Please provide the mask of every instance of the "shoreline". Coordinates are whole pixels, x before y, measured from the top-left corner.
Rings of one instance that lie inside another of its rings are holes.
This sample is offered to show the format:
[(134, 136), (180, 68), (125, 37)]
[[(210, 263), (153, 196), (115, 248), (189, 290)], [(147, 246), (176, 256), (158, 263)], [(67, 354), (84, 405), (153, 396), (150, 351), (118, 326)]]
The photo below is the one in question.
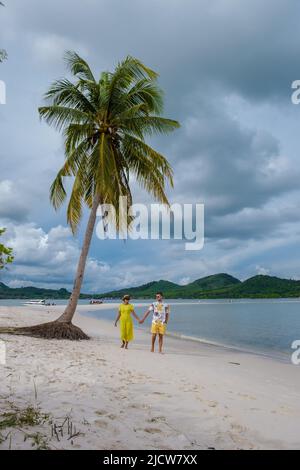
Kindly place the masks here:
[[(174, 331), (167, 331), (166, 336), (182, 341), (186, 341), (203, 344), (222, 349), (235, 351), (246, 354), (254, 355), (260, 357), (264, 357), (282, 363), (291, 363), (290, 358), (293, 350), (289, 351), (267, 349), (265, 350), (258, 350), (245, 347), (240, 345), (221, 343), (217, 341), (199, 337), (194, 337), (190, 335)], [(92, 318), (110, 323), (110, 320), (103, 318), (99, 318), (93, 315), (88, 315), (89, 312), (100, 310), (117, 309), (120, 303), (120, 302), (112, 301), (108, 303), (98, 304), (78, 304), (76, 312), (76, 315), (80, 315), (81, 311), (84, 317)], [(47, 306), (18, 305), (16, 308), (32, 308), (33, 310), (46, 309), (53, 311), (57, 310), (59, 312), (67, 304), (67, 300), (61, 299), (64, 303)], [(179, 304), (183, 306), (194, 305), (198, 305), (198, 301), (190, 302), (191, 299), (186, 299), (181, 302), (169, 302), (170, 306)], [(134, 301), (135, 303), (135, 307), (147, 307), (149, 304), (146, 299), (138, 301), (138, 299)], [(205, 302), (199, 301), (200, 305), (211, 304), (221, 304), (221, 302)], [(279, 303), (281, 299), (267, 299), (270, 301), (265, 303)], [(142, 327), (135, 324), (135, 329), (139, 329), (147, 332), (147, 327)], [(282, 302), (300, 303), (300, 301), (292, 301), (281, 298)], [(260, 303), (255, 300), (249, 299), (251, 303)], [(3, 307), (0, 299), (0, 309)], [(249, 302), (235, 302), (241, 304)], [(228, 304), (230, 302), (224, 302), (224, 304)]]
[[(171, 338), (181, 341), (193, 342), (214, 347), (223, 349), (266, 358), (283, 363), (291, 363), (290, 358), (293, 351), (289, 354), (282, 351), (272, 350), (259, 351), (259, 350), (244, 348), (242, 346), (226, 344), (211, 340), (199, 337), (193, 337), (193, 336), (173, 331), (167, 331), (165, 336)], [(92, 312), (88, 306), (80, 305), (81, 316), (111, 323), (109, 319), (99, 318), (93, 315), (87, 313)], [(101, 304), (102, 306), (101, 310), (117, 308), (119, 304), (115, 303), (113, 304)], [(150, 333), (150, 328), (139, 326), (135, 324), (135, 329)], [(135, 307), (148, 306), (148, 303), (136, 303)], [(94, 305), (94, 311), (97, 311), (98, 305)], [(191, 305), (188, 303), (183, 303), (180, 305)], [(169, 305), (177, 305), (170, 302)]]
[[(300, 303), (300, 297), (281, 297), (275, 298), (265, 297), (261, 297), (253, 298), (245, 297), (243, 298), (220, 298), (218, 299), (214, 298), (192, 299), (185, 299), (179, 298), (171, 299), (167, 302), (172, 305), (181, 304), (186, 305), (198, 303), (202, 304), (209, 303), (209, 304), (214, 303), (218, 304), (221, 303), (245, 303), (249, 302), (254, 303), (260, 303), (261, 301), (265, 301), (270, 303), (287, 302)], [(0, 298), (0, 302), (11, 301), (25, 302), (31, 300), (39, 300), (40, 298), (25, 297), (27, 298)], [(131, 300), (136, 303), (144, 303), (148, 305), (149, 301), (153, 301), (153, 297), (147, 298), (137, 298), (137, 299), (133, 297)], [(115, 298), (111, 299), (104, 299), (104, 304), (111, 303), (120, 303), (122, 299)], [(47, 300), (63, 302), (67, 303), (70, 298), (62, 299), (51, 298)], [(89, 299), (79, 299), (79, 302), (89, 302)], [(94, 305), (104, 305), (102, 304), (91, 304)], [(77, 305), (87, 305), (85, 304), (79, 304)]]
[[(56, 424), (68, 415), (80, 433), (71, 443), (66, 437), (58, 441), (51, 436), (51, 429), (47, 422), (36, 425), (33, 430), (44, 436), (51, 449), (149, 449), (206, 449), (210, 447), (218, 449), (277, 449), (300, 448), (298, 431), (300, 415), (299, 393), (300, 383), (299, 369), (291, 364), (280, 363), (272, 359), (201, 343), (166, 337), (165, 354), (150, 353), (150, 334), (142, 329), (135, 329), (135, 341), (130, 344), (128, 352), (120, 349), (119, 330), (107, 321), (83, 315), (86, 306), (80, 306), (73, 322), (91, 336), (91, 341), (74, 342), (58, 340), (45, 340), (22, 336), (0, 335), (6, 344), (7, 360), (5, 365), (0, 366), (3, 378), (0, 384), (0, 410), (7, 410), (11, 402), (21, 407), (37, 402), (42, 411), (50, 414)], [(28, 325), (55, 319), (61, 310), (61, 306), (47, 308), (0, 307), (0, 325)], [(24, 443), (24, 432), (12, 429), (12, 448), (21, 449), (31, 448), (30, 438)], [(4, 440), (0, 445), (0, 449), (8, 449), (9, 443)], [(98, 304), (92, 309), (107, 308)]]

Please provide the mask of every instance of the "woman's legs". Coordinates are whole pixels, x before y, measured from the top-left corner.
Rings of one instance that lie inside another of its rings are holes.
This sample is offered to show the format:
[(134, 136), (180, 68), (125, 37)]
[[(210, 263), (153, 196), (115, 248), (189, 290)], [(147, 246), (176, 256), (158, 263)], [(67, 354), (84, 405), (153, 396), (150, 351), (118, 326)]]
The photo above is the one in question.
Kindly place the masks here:
[(124, 348), (125, 344), (125, 341), (123, 339), (122, 342), (121, 348)]

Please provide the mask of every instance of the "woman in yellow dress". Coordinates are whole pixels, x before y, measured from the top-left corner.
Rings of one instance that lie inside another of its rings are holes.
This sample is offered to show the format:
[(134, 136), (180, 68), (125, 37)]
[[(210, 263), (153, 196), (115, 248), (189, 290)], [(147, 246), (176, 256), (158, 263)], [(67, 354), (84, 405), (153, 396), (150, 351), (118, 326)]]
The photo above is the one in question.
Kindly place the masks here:
[(119, 307), (118, 315), (115, 322), (115, 328), (120, 318), (120, 335), (122, 342), (121, 348), (128, 349), (128, 343), (134, 339), (133, 326), (133, 320), (131, 315), (133, 315), (137, 321), (140, 321), (139, 317), (135, 313), (133, 305), (129, 303), (130, 301), (130, 295), (124, 295), (123, 299), (122, 297), (123, 303)]

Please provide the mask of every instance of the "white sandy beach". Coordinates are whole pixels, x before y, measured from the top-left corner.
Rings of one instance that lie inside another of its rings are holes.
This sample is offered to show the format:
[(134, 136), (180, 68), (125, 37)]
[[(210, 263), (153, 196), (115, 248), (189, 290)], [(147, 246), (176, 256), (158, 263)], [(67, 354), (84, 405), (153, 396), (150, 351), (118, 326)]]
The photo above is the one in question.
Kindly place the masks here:
[[(81, 316), (79, 312), (88, 307), (79, 306), (74, 322), (92, 337), (90, 341), (76, 342), (38, 339), (20, 336), (1, 335), (0, 339), (6, 342), (6, 365), (0, 365), (1, 376), (0, 391), (1, 424), (4, 412), (10, 412), (15, 405), (22, 410), (31, 405), (50, 416), (34, 427), (0, 428), (0, 449), (30, 449), (34, 442), (45, 442), (50, 449), (187, 449), (275, 449), (300, 448), (299, 426), (300, 418), (300, 366), (278, 362), (268, 358), (208, 345), (166, 337), (164, 355), (150, 353), (150, 334), (135, 328), (135, 338), (128, 351), (120, 349), (119, 330), (109, 322)], [(50, 307), (0, 307), (0, 325), (28, 325), (57, 318), (62, 306)], [(87, 308), (90, 309), (107, 308), (106, 304)]]

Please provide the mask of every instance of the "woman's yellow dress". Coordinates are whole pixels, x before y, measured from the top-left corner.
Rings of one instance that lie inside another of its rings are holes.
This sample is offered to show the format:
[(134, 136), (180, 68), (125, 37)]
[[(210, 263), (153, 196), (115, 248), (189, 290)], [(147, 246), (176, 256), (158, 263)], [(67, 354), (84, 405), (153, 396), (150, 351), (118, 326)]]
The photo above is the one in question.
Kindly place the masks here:
[(120, 336), (122, 341), (128, 342), (133, 340), (134, 339), (133, 328), (133, 320), (131, 314), (131, 313), (134, 309), (133, 305), (131, 304), (121, 304), (119, 308), (120, 316)]

